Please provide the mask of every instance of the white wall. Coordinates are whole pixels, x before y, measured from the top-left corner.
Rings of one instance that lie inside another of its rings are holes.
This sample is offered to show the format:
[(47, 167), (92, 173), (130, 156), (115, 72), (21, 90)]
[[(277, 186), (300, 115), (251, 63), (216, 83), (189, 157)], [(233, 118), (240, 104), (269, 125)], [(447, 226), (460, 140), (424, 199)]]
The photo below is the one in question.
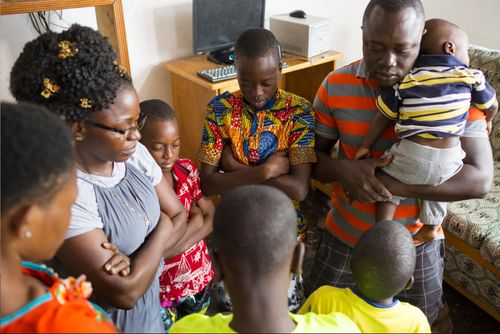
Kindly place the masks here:
[[(134, 82), (142, 99), (155, 98), (163, 98), (168, 102), (172, 102), (170, 74), (162, 68), (161, 63), (178, 58), (192, 55), (192, 0), (154, 1), (156, 0), (137, 1), (127, 0), (125, 4), (125, 15), (129, 52)], [(328, 17), (332, 20), (330, 48), (344, 52), (345, 58), (339, 63), (344, 64), (361, 56), (361, 34), (360, 25), (362, 13), (368, 0), (339, 1), (323, 0), (313, 0), (306, 3), (299, 0), (266, 0), (265, 24), (268, 28), (270, 16), (290, 12), (296, 9), (301, 9), (311, 15)]]
[[(27, 14), (20, 14), (16, 15), (4, 15), (0, 16), (0, 99), (10, 101), (14, 100), (9, 91), (9, 79), (10, 71), (15, 61), (19, 55), (25, 43), (36, 38), (38, 34), (33, 27)], [(97, 29), (97, 25), (94, 8), (81, 8), (79, 9), (73, 9), (62, 11), (63, 20), (59, 20), (56, 12), (51, 12), (50, 20), (56, 24), (51, 26), (53, 31), (60, 31), (68, 27), (73, 23), (77, 23)]]
[(469, 36), (470, 43), (479, 45), (494, 49), (500, 50), (500, 0), (495, 0), (422, 0), (426, 13), (426, 18), (440, 18), (448, 20), (460, 26)]
[[(160, 98), (172, 103), (170, 75), (161, 67), (162, 63), (179, 58), (192, 55), (192, 0), (123, 0), (124, 12), (132, 76), (141, 99)], [(361, 17), (368, 0), (352, 0), (348, 1), (332, 0), (287, 0), (266, 0), (266, 27), (270, 16), (289, 12), (296, 9), (301, 9), (311, 15), (327, 17), (332, 21), (330, 48), (344, 53), (344, 58), (339, 64), (346, 64), (361, 57)], [(463, 27), (470, 37), (471, 43), (483, 45), (491, 48), (500, 49), (500, 20), (496, 17), (500, 12), (500, 0), (423, 0), (428, 17), (441, 17), (452, 21)], [(10, 69), (25, 43), (36, 37), (36, 33), (30, 25), (27, 15), (0, 16), (0, 97), (3, 101), (12, 99), (8, 90), (8, 80)], [(92, 8), (63, 11), (64, 22), (60, 23), (53, 14), (54, 21), (66, 26), (74, 22), (96, 28), (95, 15)]]

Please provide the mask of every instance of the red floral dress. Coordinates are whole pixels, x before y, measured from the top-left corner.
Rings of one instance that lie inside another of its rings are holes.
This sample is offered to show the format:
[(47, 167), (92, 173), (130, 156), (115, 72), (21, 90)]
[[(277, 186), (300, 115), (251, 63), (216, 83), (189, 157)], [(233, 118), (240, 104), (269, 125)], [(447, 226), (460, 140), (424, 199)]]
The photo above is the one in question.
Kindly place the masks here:
[[(205, 241), (201, 240), (183, 253), (164, 261), (163, 273), (160, 277), (160, 298), (161, 302), (181, 299), (188, 296), (197, 294), (205, 288), (215, 276), (211, 266), (211, 262)], [(202, 196), (198, 172), (195, 164), (190, 159), (178, 159), (173, 167), (173, 173), (176, 193), (183, 206), (188, 217), (192, 204), (197, 202)]]

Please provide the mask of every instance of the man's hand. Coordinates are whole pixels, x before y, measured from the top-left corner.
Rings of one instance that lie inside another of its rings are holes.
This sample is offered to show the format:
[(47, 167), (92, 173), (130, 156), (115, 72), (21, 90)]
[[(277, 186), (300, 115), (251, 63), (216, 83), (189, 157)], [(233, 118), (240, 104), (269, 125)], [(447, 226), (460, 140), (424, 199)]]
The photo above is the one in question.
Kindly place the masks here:
[(339, 181), (350, 200), (358, 200), (363, 203), (379, 202), (392, 200), (392, 195), (385, 187), (375, 176), (375, 169), (386, 166), (392, 161), (393, 156), (388, 156), (382, 159), (347, 160), (342, 160), (343, 169), (339, 171)]

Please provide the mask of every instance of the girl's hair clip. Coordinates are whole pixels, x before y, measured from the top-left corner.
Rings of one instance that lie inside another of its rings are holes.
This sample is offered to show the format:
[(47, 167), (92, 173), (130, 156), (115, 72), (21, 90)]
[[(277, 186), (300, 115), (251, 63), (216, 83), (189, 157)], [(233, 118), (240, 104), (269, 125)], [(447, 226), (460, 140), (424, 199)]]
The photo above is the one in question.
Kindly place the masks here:
[(74, 46), (75, 43), (71, 43), (71, 42), (67, 40), (63, 40), (58, 43), (59, 51), (58, 57), (61, 59), (65, 59), (71, 57), (72, 57), (79, 53), (79, 49), (75, 47)]
[(60, 86), (54, 83), (54, 82), (47, 78), (44, 78), (43, 80), (43, 84), (44, 88), (41, 92), (40, 95), (46, 99), (49, 99), (52, 95), (57, 93), (60, 89)]
[(112, 63), (114, 64), (114, 68), (117, 74), (121, 77), (122, 77), (128, 74), (127, 70), (126, 69), (123, 65), (119, 64), (116, 60)]
[(87, 98), (80, 98), (80, 107), (84, 109), (88, 109), (92, 108), (92, 104), (90, 100)]

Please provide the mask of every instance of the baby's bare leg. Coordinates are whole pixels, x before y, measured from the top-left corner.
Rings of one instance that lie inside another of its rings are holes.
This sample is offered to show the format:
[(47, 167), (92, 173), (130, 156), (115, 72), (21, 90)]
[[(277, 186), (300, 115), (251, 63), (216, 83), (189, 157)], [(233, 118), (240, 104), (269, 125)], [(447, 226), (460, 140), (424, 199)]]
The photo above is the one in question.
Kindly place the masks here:
[(391, 202), (377, 202), (376, 205), (376, 222), (391, 220), (393, 219), (395, 211), (397, 206), (395, 203)]

